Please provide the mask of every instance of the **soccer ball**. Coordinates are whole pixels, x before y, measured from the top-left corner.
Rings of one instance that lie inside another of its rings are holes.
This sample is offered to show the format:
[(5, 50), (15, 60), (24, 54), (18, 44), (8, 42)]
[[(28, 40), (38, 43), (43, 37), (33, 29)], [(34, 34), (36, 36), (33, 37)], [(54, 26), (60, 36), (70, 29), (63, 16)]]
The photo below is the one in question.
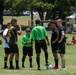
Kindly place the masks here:
[(50, 63), (47, 67), (47, 70), (51, 70), (52, 69), (52, 65)]

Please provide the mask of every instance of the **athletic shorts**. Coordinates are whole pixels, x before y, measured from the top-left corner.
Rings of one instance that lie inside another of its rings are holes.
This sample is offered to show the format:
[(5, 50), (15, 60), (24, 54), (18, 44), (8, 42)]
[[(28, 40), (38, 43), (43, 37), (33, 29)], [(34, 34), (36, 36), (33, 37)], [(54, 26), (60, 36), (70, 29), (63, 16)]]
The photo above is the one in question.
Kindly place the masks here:
[(4, 48), (5, 52), (5, 54), (10, 54), (10, 48)]
[(58, 47), (59, 51), (59, 53), (65, 54), (65, 42), (60, 42), (62, 43), (59, 43)]
[(19, 51), (18, 46), (17, 44), (9, 44), (10, 48), (10, 52), (13, 53), (18, 53), (19, 55)]
[(33, 56), (33, 48), (31, 47), (27, 47), (23, 46), (23, 55), (27, 55), (28, 53), (28, 56)]
[(46, 41), (44, 40), (36, 40), (35, 43), (35, 47), (36, 53), (41, 53), (41, 48), (42, 48), (44, 52), (48, 49), (47, 48)]
[(58, 53), (58, 43), (54, 43), (56, 44), (51, 44), (52, 53)]

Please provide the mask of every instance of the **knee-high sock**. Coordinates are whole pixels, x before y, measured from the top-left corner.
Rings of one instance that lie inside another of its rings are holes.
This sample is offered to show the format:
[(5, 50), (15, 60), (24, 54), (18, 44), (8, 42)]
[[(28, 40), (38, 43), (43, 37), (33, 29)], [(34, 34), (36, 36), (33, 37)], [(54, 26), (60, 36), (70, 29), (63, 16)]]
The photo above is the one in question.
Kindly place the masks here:
[(40, 66), (40, 57), (36, 57), (36, 61), (39, 68)]
[(48, 63), (48, 54), (49, 53), (45, 52), (45, 62)]
[(4, 57), (4, 66), (7, 66), (7, 57)]
[(55, 63), (55, 66), (58, 66), (58, 59), (54, 59)]

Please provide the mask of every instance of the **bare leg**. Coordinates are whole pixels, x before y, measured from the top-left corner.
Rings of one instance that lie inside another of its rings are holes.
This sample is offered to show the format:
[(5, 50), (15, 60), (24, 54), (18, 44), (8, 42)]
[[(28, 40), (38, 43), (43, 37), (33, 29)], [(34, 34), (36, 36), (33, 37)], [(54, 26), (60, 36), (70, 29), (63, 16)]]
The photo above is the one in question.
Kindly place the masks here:
[(64, 68), (65, 68), (65, 55), (64, 54), (60, 54), (61, 60), (61, 67)]

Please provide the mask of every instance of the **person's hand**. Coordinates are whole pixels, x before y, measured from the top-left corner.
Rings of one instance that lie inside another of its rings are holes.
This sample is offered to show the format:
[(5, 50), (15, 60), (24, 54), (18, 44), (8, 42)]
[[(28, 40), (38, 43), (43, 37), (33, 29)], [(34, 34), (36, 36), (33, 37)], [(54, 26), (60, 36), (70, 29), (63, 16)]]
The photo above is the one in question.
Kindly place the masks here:
[(61, 43), (61, 39), (60, 41), (57, 43)]
[(31, 44), (31, 47), (33, 47), (33, 44)]
[(31, 42), (29, 41), (27, 42), (25, 43), (27, 44), (31, 44)]
[(54, 42), (53, 40), (52, 44), (56, 43)]
[(19, 28), (22, 28), (22, 25), (19, 25)]

